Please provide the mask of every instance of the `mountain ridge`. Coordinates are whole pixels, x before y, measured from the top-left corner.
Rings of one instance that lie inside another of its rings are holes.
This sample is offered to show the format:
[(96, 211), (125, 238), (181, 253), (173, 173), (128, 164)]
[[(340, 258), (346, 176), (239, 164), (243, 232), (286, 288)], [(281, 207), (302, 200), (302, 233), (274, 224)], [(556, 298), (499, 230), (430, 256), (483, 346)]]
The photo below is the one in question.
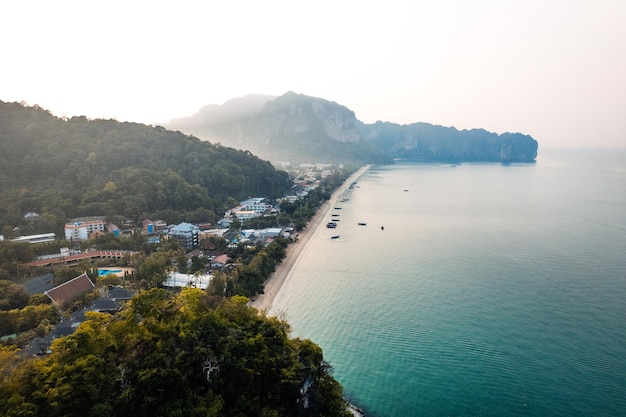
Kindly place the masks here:
[[(178, 130), (205, 140), (217, 142), (235, 148), (247, 150), (267, 160), (288, 160), (296, 162), (338, 162), (362, 164), (375, 163), (390, 163), (395, 157), (424, 161), (454, 161), (533, 162), (537, 155), (538, 143), (531, 136), (520, 133), (508, 133), (498, 134), (481, 129), (462, 130), (423, 122), (404, 124), (378, 121), (372, 124), (367, 124), (357, 119), (353, 111), (338, 103), (289, 91), (280, 97), (270, 96), (250, 95), (230, 100), (221, 105), (206, 105), (191, 117), (174, 119), (163, 125), (169, 129)], [(247, 110), (234, 117), (235, 113), (227, 110), (235, 107)]]

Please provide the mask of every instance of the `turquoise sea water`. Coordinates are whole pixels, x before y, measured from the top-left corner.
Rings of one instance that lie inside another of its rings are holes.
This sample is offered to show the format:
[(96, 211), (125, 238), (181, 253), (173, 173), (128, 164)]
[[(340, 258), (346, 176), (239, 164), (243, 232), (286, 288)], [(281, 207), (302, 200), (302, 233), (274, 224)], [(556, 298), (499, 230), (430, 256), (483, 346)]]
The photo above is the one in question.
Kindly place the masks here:
[(626, 151), (543, 151), (535, 164), (425, 164), (405, 163), (374, 167), (361, 176), (348, 201), (336, 204), (330, 214), (340, 214), (338, 229), (320, 228), (315, 232), (275, 301), (273, 311), (291, 322), (294, 336), (310, 338), (321, 346), (348, 398), (363, 408), (370, 417), (420, 416), (626, 416)]

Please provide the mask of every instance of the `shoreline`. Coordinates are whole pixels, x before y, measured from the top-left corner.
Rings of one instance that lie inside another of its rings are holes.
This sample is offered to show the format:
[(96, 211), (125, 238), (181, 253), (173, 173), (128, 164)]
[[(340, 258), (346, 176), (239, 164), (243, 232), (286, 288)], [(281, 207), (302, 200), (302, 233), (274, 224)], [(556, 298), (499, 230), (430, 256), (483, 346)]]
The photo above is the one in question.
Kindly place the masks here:
[(309, 221), (304, 229), (297, 234), (297, 240), (288, 245), (286, 251), (286, 255), (283, 261), (277, 265), (276, 269), (265, 283), (263, 294), (258, 294), (255, 300), (249, 302), (249, 306), (256, 308), (259, 312), (263, 311), (269, 315), (274, 306), (273, 304), (276, 297), (290, 276), (294, 266), (301, 255), (307, 243), (311, 237), (319, 227), (332, 206), (338, 201), (339, 197), (348, 187), (351, 183), (355, 181), (372, 166), (370, 165), (365, 165), (348, 177), (341, 186), (336, 189), (328, 200), (324, 202)]

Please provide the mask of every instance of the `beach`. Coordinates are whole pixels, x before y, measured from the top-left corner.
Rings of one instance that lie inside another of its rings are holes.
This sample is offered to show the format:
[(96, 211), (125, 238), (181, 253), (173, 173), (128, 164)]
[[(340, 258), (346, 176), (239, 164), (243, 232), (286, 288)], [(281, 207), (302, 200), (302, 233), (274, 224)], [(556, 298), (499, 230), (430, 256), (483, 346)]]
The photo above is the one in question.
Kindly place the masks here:
[(261, 311), (264, 311), (269, 314), (272, 309), (274, 300), (277, 295), (290, 276), (293, 268), (310, 238), (320, 226), (327, 213), (335, 204), (348, 187), (370, 168), (370, 164), (361, 168), (350, 176), (343, 184), (334, 191), (330, 198), (318, 209), (316, 213), (307, 224), (306, 228), (298, 232), (296, 241), (287, 246), (285, 259), (279, 264), (278, 264), (275, 271), (266, 282), (264, 286), (264, 294), (259, 294), (249, 305)]

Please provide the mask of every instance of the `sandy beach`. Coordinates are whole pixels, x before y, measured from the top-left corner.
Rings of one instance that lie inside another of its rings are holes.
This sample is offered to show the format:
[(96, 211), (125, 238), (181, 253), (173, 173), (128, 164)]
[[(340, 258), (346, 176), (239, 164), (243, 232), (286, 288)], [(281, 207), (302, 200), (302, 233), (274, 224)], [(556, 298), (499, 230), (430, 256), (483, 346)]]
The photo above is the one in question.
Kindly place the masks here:
[(296, 263), (311, 236), (315, 232), (330, 209), (337, 201), (340, 195), (370, 167), (370, 164), (361, 168), (349, 177), (331, 196), (317, 211), (313, 218), (308, 222), (306, 228), (297, 234), (297, 240), (289, 245), (286, 250), (286, 257), (277, 267), (275, 271), (264, 285), (264, 294), (259, 294), (255, 300), (251, 301), (249, 305), (260, 310), (270, 313), (275, 298), (287, 280), (293, 267)]

